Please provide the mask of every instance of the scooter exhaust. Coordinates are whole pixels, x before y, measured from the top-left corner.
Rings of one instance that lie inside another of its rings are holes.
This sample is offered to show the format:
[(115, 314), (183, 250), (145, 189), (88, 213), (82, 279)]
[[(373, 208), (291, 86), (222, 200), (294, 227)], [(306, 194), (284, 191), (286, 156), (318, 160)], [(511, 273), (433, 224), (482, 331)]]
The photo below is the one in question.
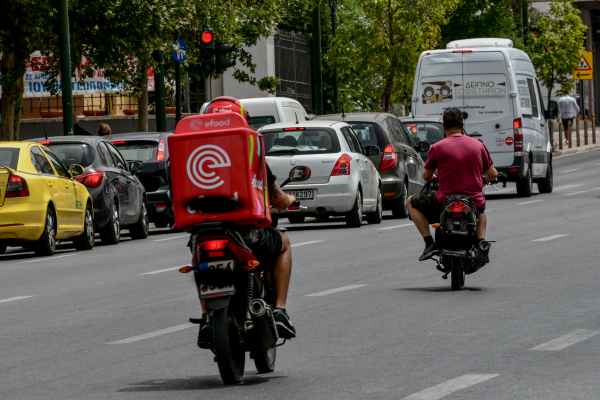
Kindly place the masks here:
[(263, 299), (255, 299), (250, 304), (250, 315), (254, 326), (252, 335), (254, 344), (258, 347), (264, 350), (268, 350), (274, 346), (279, 338), (276, 327), (273, 312), (270, 306)]

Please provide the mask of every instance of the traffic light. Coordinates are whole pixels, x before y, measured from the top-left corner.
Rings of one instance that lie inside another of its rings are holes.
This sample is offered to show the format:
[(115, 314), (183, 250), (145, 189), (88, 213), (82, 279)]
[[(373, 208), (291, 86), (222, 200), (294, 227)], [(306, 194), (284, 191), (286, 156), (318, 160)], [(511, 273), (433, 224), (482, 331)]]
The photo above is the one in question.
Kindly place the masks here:
[(225, 44), (220, 41), (216, 41), (216, 73), (221, 74), (228, 68), (236, 65), (236, 60), (233, 58), (226, 58), (222, 56), (231, 53), (235, 50), (235, 45)]
[(212, 30), (205, 29), (205, 30), (201, 32), (201, 44), (200, 48), (201, 62), (201, 72), (203, 76), (208, 76), (214, 73), (216, 67), (215, 62), (215, 45), (214, 34)]

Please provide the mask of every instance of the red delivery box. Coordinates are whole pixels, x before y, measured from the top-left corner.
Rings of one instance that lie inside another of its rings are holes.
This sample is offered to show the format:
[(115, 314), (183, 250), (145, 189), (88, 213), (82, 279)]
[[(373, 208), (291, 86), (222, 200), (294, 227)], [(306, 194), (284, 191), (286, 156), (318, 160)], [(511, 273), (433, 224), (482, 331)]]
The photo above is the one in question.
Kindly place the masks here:
[(174, 135), (169, 136), (168, 140), (174, 213), (176, 226), (183, 229), (189, 229), (192, 225), (210, 222), (227, 222), (257, 228), (270, 226), (271, 221), (266, 180), (267, 175), (262, 135), (250, 129), (245, 119), (237, 113), (227, 112), (190, 116), (180, 121), (177, 125)]

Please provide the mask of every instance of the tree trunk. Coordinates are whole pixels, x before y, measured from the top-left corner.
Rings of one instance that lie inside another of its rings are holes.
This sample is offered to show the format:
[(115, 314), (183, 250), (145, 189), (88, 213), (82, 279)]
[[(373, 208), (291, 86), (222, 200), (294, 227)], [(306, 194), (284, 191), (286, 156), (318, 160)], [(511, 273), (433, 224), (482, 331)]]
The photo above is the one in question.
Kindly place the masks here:
[(148, 73), (147, 68), (144, 68), (142, 72), (142, 87), (144, 88), (138, 98), (138, 132), (148, 132), (148, 92), (147, 88), (148, 84)]
[(20, 116), (22, 111), (24, 91), (24, 74), (18, 78), (16, 83), (15, 90), (17, 94), (17, 98), (14, 104), (14, 116), (13, 123), (14, 141), (20, 141), (19, 135), (20, 131)]
[(549, 103), (550, 105), (552, 91), (553, 91), (554, 80), (551, 80), (551, 81), (548, 87), (548, 94), (547, 105), (546, 109), (549, 110), (550, 110)]
[(15, 98), (17, 83), (9, 79), (12, 77), (15, 65), (15, 54), (5, 47), (3, 52), (3, 56), (1, 68), (1, 74), (3, 78), (2, 97), (0, 101), (1, 105), (1, 132), (0, 141), (15, 141), (14, 132)]
[(382, 97), (382, 112), (389, 112), (391, 105), (391, 96), (394, 78), (395, 78), (395, 71), (396, 67), (393, 63), (391, 67), (391, 72), (387, 79), (386, 83)]

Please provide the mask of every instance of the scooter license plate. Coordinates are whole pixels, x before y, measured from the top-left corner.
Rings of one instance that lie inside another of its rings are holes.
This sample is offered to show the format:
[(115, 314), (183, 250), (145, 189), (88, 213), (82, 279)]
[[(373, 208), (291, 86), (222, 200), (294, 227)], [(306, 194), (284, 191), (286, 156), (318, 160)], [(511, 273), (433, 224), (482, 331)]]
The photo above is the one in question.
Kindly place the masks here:
[[(235, 288), (233, 284), (222, 286), (211, 286), (201, 283), (200, 288), (200, 299), (204, 299), (235, 294)], [(211, 270), (220, 269), (234, 271), (236, 267), (236, 260), (220, 260), (218, 261), (205, 262), (199, 264), (199, 269), (200, 273)]]

